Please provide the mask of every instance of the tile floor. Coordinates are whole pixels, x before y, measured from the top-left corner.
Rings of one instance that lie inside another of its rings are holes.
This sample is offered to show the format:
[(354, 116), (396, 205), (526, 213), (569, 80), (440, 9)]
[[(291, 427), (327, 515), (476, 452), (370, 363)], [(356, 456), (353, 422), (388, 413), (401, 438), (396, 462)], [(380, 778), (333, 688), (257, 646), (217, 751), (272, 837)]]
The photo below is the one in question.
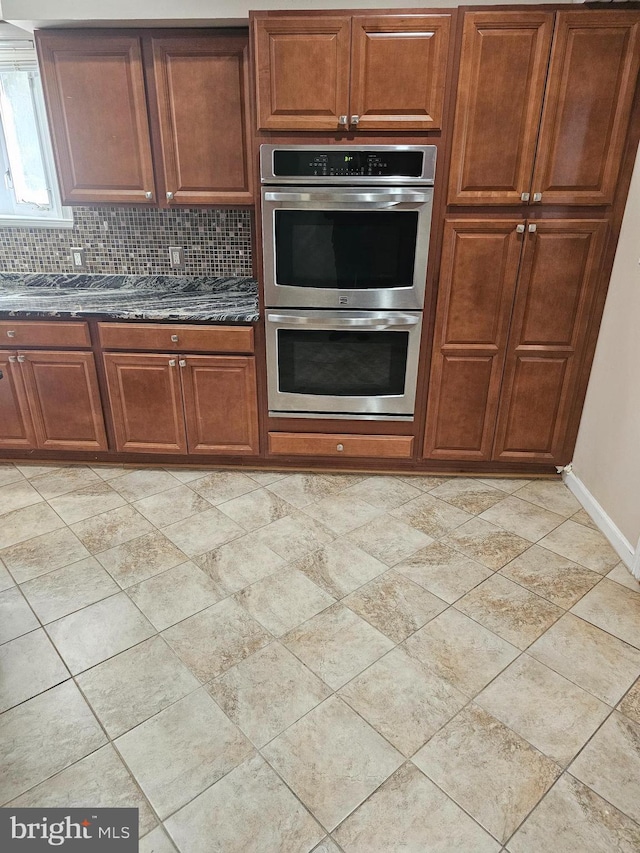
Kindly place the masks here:
[(0, 465), (0, 803), (25, 806), (138, 806), (142, 853), (494, 853), (631, 853), (640, 850), (640, 588), (566, 488), (559, 482), (489, 479), (39, 466)]

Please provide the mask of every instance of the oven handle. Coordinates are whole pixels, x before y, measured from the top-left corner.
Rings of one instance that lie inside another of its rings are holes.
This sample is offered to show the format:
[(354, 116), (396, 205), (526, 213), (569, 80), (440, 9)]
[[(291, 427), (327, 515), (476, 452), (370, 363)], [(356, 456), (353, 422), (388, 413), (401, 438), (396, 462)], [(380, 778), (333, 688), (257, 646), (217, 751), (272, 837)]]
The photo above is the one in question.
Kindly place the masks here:
[(326, 202), (349, 203), (366, 203), (375, 206), (382, 206), (387, 207), (391, 204), (404, 203), (423, 203), (431, 200), (432, 192), (403, 191), (395, 192), (384, 190), (365, 192), (361, 191), (351, 192), (347, 190), (338, 192), (325, 191), (313, 192), (285, 192), (265, 191), (264, 196), (265, 201), (280, 202)]
[(405, 316), (393, 317), (385, 320), (366, 318), (333, 317), (326, 320), (316, 317), (291, 316), (278, 314), (267, 314), (267, 321), (292, 325), (312, 325), (332, 327), (336, 326), (343, 327), (365, 327), (370, 329), (381, 330), (396, 326), (411, 326), (416, 325), (420, 322), (420, 318), (411, 316)]

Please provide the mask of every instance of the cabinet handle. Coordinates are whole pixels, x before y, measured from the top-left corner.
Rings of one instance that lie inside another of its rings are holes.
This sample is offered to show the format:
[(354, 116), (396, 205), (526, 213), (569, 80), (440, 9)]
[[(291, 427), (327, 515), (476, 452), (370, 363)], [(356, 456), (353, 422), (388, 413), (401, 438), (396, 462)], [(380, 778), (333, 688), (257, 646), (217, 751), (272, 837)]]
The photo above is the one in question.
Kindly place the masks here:
[(176, 365), (176, 360), (174, 359), (170, 359), (169, 362), (169, 366), (171, 367), (175, 367)]
[(542, 193), (540, 192), (534, 192), (533, 197), (533, 202), (540, 202), (542, 199)]
[(518, 224), (516, 227), (516, 232), (519, 233), (524, 233), (525, 229), (525, 225), (523, 224)]
[(166, 197), (168, 201), (172, 201), (174, 198), (174, 193), (169, 191), (166, 192)]
[(338, 124), (341, 126), (346, 126), (348, 122), (348, 116), (346, 115), (340, 115), (338, 120)]
[(524, 202), (528, 202), (530, 198), (530, 194), (527, 192), (523, 192), (521, 195), (521, 200)]
[(171, 341), (175, 343), (178, 343), (179, 338), (177, 334), (172, 334), (171, 337)]
[(15, 338), (16, 334), (15, 330), (8, 330), (7, 333), (7, 337), (11, 338)]
[(15, 356), (9, 356), (8, 360), (9, 360), (10, 363), (16, 363), (17, 359), (17, 357)]
[(181, 368), (185, 368), (187, 363), (185, 359), (180, 359), (179, 361), (179, 365)]
[(357, 115), (352, 115), (351, 117), (350, 124), (356, 127), (359, 123), (360, 117)]
[(18, 355), (17, 357), (17, 361), (20, 363), (24, 363), (26, 360), (25, 356), (23, 355)]
[(537, 224), (533, 223), (535, 224), (529, 224), (528, 229), (529, 232), (532, 233), (536, 232), (537, 228)]
[(153, 198), (153, 193), (149, 191), (145, 192), (145, 198), (148, 200), (152, 200)]
[(344, 449), (344, 445), (340, 443), (339, 442), (336, 446), (336, 450), (340, 452), (342, 452)]

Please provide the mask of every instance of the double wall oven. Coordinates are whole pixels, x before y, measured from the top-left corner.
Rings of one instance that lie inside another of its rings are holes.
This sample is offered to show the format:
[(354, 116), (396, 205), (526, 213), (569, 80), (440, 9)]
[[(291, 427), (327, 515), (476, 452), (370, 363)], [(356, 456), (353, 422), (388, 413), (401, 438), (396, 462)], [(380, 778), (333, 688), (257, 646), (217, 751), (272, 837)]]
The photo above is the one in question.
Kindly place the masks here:
[(412, 419), (414, 411), (435, 170), (435, 146), (261, 146), (262, 217), (269, 409), (272, 416), (395, 419)]

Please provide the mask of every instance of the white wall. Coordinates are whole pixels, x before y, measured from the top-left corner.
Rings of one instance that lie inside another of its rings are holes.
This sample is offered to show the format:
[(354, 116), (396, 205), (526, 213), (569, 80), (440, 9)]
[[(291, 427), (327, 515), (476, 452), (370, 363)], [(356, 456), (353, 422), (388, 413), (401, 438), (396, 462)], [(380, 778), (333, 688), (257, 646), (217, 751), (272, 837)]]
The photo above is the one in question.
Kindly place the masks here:
[(640, 538), (640, 241), (640, 153), (636, 162), (616, 256), (573, 462), (574, 473), (584, 484), (634, 549)]

